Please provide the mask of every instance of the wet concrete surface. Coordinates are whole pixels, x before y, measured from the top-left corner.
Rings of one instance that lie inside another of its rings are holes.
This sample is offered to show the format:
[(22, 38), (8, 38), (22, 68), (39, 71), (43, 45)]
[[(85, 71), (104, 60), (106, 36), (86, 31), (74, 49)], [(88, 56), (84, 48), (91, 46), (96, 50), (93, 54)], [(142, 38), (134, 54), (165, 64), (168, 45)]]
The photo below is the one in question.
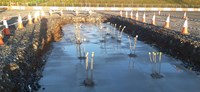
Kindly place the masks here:
[[(114, 34), (114, 28), (106, 24), (102, 24), (102, 28), (100, 31), (99, 27), (94, 24), (81, 24), (80, 28), (82, 37), (85, 39), (83, 43), (80, 46), (75, 43), (75, 39), (74, 35), (75, 31), (75, 25), (71, 24), (66, 24), (68, 25), (63, 26), (63, 31), (64, 35), (62, 41), (52, 43), (53, 47), (54, 47), (46, 63), (43, 73), (43, 78), (38, 82), (41, 86), (40, 92), (103, 92), (123, 92), (121, 91), (131, 92), (135, 91), (138, 92), (199, 92), (200, 88), (200, 78), (191, 71), (186, 69), (181, 66), (181, 61), (164, 54), (163, 55), (161, 63), (161, 73), (164, 77), (160, 79), (154, 79), (151, 77), (152, 69), (152, 64), (149, 59), (149, 52), (156, 51), (158, 50), (153, 46), (137, 40), (136, 53), (137, 57), (131, 58), (127, 55), (130, 53), (128, 35), (123, 33), (122, 38), (122, 42), (120, 43), (115, 39), (111, 38), (111, 35)], [(94, 71), (88, 71), (89, 77), (93, 74), (93, 80), (95, 84), (92, 88), (84, 85), (83, 82), (86, 78), (87, 73), (85, 70), (85, 60), (81, 60), (78, 58), (80, 55), (80, 47), (82, 55), (84, 51), (89, 53), (89, 67), (90, 65), (91, 57), (91, 53), (94, 52)], [(112, 34), (110, 35), (106, 35), (106, 41), (105, 43), (100, 42), (102, 35), (106, 34), (106, 32)], [(133, 38), (131, 38), (132, 44), (133, 42)], [(117, 30), (115, 32), (117, 35)]]

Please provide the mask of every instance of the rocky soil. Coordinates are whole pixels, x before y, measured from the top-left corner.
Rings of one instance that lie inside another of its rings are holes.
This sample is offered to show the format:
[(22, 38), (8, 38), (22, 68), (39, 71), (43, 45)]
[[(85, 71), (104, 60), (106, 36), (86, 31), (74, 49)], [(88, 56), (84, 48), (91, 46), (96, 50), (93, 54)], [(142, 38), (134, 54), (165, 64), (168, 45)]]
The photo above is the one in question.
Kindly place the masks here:
[(42, 67), (45, 63), (46, 57), (42, 55), (44, 54), (48, 51), (50, 46), (50, 42), (54, 41), (58, 41), (61, 37), (61, 34), (60, 25), (53, 26), (54, 31), (50, 28), (52, 20), (50, 18), (50, 20), (46, 18), (42, 18), (40, 23), (36, 23), (32, 25), (27, 25), (24, 21), (25, 28), (21, 30), (17, 30), (15, 26), (10, 26), (11, 36), (4, 36), (4, 39), (5, 45), (1, 46), (0, 48), (1, 54), (0, 52), (1, 64), (1, 74), (0, 79), (1, 77), (0, 83), (1, 81), (0, 90), (2, 92), (12, 92), (10, 91), (17, 92), (25, 92), (33, 90), (37, 90), (40, 87), (37, 82), (40, 79), (41, 75), (41, 71)]

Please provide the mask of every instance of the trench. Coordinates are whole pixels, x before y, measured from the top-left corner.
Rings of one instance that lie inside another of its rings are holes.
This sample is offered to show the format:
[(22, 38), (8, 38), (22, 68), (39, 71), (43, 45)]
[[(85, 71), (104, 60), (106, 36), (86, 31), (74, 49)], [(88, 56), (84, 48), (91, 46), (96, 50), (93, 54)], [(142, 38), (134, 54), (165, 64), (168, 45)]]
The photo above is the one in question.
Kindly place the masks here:
[[(198, 76), (193, 72), (198, 70), (199, 66), (193, 64), (199, 64), (199, 48), (189, 43), (181, 43), (186, 42), (171, 36), (160, 34), (156, 28), (146, 24), (148, 27), (141, 26), (141, 23), (117, 17), (104, 16), (103, 18), (86, 16), (84, 17), (59, 17), (45, 18), (41, 20), (40, 25), (35, 27), (31, 26), (27, 35), (23, 38), (20, 36), (11, 36), (11, 38), (16, 38), (18, 42), (25, 40), (28, 36), (28, 45), (17, 50), (17, 46), (13, 48), (11, 55), (18, 56), (20, 62), (15, 62), (20, 68), (13, 71), (10, 70), (10, 64), (6, 65), (3, 72), (3, 80), (0, 87), (2, 91), (20, 91), (20, 92), (32, 90), (42, 92), (53, 92), (57, 91), (61, 92), (94, 91), (103, 91), (106, 89), (110, 91), (120, 92), (125, 89), (129, 91), (134, 90), (141, 91), (164, 92), (175, 91), (173, 90), (185, 92), (200, 90), (198, 84), (200, 82)], [(164, 52), (161, 64), (161, 75), (164, 77), (156, 81), (151, 75), (155, 67), (152, 64), (149, 59), (149, 52), (160, 52)], [(89, 72), (85, 71), (85, 61), (84, 57), (86, 52), (89, 52), (89, 65), (91, 61), (91, 53), (95, 52), (94, 61), (94, 70)], [(136, 57), (129, 57), (130, 50), (129, 47), (129, 41), (128, 34), (132, 42), (135, 36), (139, 35), (136, 47)], [(78, 45), (74, 36), (76, 28), (73, 22), (77, 22), (81, 25), (80, 30), (81, 35), (84, 39), (83, 43)], [(126, 26), (126, 28), (123, 33), (121, 42), (117, 42), (117, 35), (119, 32), (119, 25)], [(94, 86), (90, 87), (84, 84), (84, 81), (88, 75), (89, 73), (89, 77), (93, 76)], [(108, 22), (118, 25), (116, 28), (107, 23)], [(16, 31), (16, 34), (25, 35), (20, 32)], [(13, 40), (6, 43), (8, 44), (13, 42)], [(102, 38), (106, 41), (101, 42)], [(112, 37), (114, 33), (116, 37)], [(19, 43), (23, 45), (27, 43)], [(186, 47), (188, 49), (181, 50)], [(160, 88), (156, 88), (159, 84)], [(100, 24), (100, 22), (106, 22), (104, 23)], [(153, 29), (155, 31), (148, 31)], [(136, 30), (142, 30), (140, 31), (134, 31)]]
[[(198, 84), (200, 81), (197, 75), (191, 71), (182, 66), (182, 60), (175, 58), (164, 53), (162, 57), (161, 65), (160, 70), (162, 77), (158, 79), (151, 75), (154, 71), (156, 67), (150, 62), (149, 57), (149, 52), (158, 52), (163, 51), (154, 46), (149, 44), (149, 43), (141, 41), (141, 40), (144, 35), (137, 34), (139, 35), (139, 40), (137, 41), (136, 50), (135, 52), (136, 56), (132, 57), (129, 56), (130, 52), (129, 46), (130, 44), (128, 36), (129, 35), (131, 42), (134, 43), (134, 38), (136, 34), (130, 33), (122, 33), (122, 37), (121, 42), (117, 40), (118, 29), (112, 26), (106, 22), (116, 23), (121, 23), (128, 27), (129, 27), (128, 23), (123, 22), (119, 20), (110, 18), (104, 23), (100, 24), (92, 23), (69, 23), (63, 26), (62, 27), (63, 36), (61, 41), (55, 42), (52, 43), (53, 48), (46, 63), (44, 67), (43, 73), (43, 77), (40, 79), (39, 83), (41, 87), (38, 92), (56, 92), (54, 91), (65, 92), (67, 91), (72, 92), (86, 92), (105, 91), (109, 91), (120, 92), (124, 90), (129, 91), (135, 90), (143, 92), (145, 91), (156, 92), (167, 92), (176, 90), (177, 92), (181, 92), (196, 91), (200, 89)], [(81, 34), (82, 44), (77, 43), (75, 36), (77, 36), (78, 32)], [(88, 51), (88, 57), (89, 69), (90, 70), (86, 71), (86, 61), (84, 57)], [(86, 84), (84, 80), (91, 79), (95, 83), (91, 86)], [(94, 60), (93, 71), (90, 65), (92, 59)], [(94, 58), (91, 57), (93, 51), (95, 53)], [(76, 30), (80, 30), (77, 32)]]

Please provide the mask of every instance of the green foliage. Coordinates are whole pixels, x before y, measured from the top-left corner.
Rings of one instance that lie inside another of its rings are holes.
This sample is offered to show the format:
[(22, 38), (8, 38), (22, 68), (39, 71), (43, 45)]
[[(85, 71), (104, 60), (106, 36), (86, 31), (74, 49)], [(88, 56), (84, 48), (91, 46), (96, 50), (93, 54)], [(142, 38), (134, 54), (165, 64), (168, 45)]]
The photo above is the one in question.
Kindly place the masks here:
[(100, 5), (105, 6), (122, 6), (122, 4), (124, 5), (131, 6), (135, 5), (142, 6), (147, 6), (151, 5), (152, 7), (152, 5), (159, 6), (168, 6), (172, 5), (170, 6), (176, 5), (187, 6), (200, 5), (200, 0), (0, 0), (0, 5), (10, 5), (6, 3), (12, 2), (17, 3), (18, 1), (19, 5), (45, 5), (49, 6), (51, 5), (64, 6), (69, 5), (82, 6), (80, 5), (85, 6), (89, 5), (92, 6), (98, 6), (96, 5), (102, 6)]

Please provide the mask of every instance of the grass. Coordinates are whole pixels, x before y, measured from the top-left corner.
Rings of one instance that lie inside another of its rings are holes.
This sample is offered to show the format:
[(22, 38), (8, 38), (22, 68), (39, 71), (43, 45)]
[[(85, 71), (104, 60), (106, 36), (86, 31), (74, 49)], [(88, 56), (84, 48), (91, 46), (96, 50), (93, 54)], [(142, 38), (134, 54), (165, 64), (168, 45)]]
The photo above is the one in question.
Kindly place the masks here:
[(182, 7), (184, 6), (189, 7), (193, 7), (199, 5), (200, 5), (200, 0), (0, 0), (0, 5), (9, 5), (9, 2), (14, 2), (15, 6), (17, 3), (15, 2), (18, 2), (18, 5), (41, 5), (46, 6), (44, 5), (50, 6), (54, 5), (59, 6), (67, 6), (71, 5), (80, 6), (98, 6), (98, 5), (101, 6), (124, 6), (122, 5), (131, 6), (135, 5), (140, 6), (150, 6), (148, 7), (155, 6), (170, 6), (168, 7), (178, 6)]

